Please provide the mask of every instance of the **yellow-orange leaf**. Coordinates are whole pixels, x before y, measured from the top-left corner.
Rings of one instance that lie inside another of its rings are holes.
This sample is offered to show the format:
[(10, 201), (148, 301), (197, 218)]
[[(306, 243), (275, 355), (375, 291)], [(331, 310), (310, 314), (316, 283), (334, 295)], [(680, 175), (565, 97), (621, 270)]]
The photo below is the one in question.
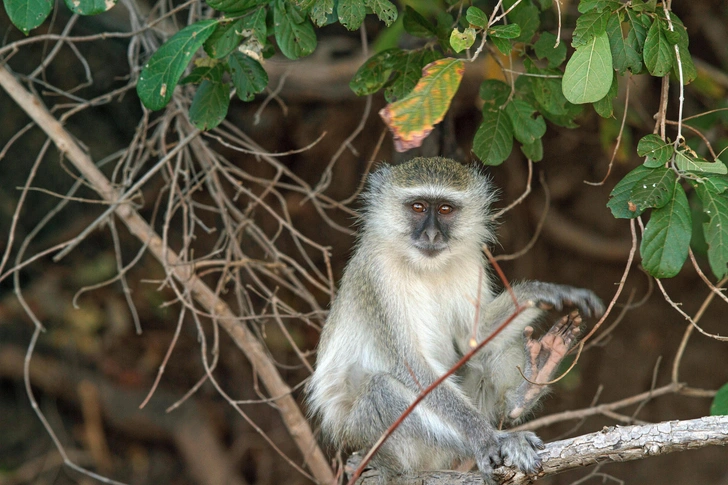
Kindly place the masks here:
[(393, 133), (396, 150), (400, 152), (419, 147), (433, 129), (434, 125), (442, 120), (461, 81), (465, 66), (464, 60), (452, 58), (444, 58), (430, 63), (423, 68), (422, 77), (412, 91), (402, 99), (388, 105), (379, 112), (382, 118)]

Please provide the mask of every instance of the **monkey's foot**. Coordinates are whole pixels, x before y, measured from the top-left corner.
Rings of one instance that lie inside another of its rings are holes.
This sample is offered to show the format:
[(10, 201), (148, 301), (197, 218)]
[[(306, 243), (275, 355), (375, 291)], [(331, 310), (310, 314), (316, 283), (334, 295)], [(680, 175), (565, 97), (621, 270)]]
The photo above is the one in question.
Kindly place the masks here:
[(549, 331), (538, 340), (532, 339), (533, 327), (527, 326), (524, 330), (528, 360), (528, 364), (524, 372), (527, 381), (522, 384), (519, 390), (520, 398), (517, 405), (509, 412), (509, 417), (513, 419), (520, 417), (523, 412), (531, 406), (543, 391), (567, 353), (573, 346), (580, 334), (582, 320), (579, 312), (575, 310), (555, 323)]

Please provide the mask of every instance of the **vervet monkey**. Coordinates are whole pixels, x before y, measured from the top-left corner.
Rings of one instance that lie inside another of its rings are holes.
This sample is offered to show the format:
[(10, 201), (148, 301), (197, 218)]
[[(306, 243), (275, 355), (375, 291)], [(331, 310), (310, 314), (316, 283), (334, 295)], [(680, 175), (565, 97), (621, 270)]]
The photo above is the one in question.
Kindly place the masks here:
[[(443, 158), (417, 158), (398, 166), (385, 165), (370, 176), (361, 213), (361, 226), (355, 252), (344, 272), (339, 291), (322, 332), (315, 371), (307, 389), (311, 412), (321, 418), (322, 433), (336, 445), (358, 450), (370, 448), (390, 425), (405, 411), (419, 393), (452, 367), (469, 349), (474, 336), (479, 342), (515, 312), (513, 298), (507, 291), (497, 295), (481, 246), (495, 242), (490, 206), (496, 194), (487, 177), (476, 168)], [(498, 431), (499, 423), (517, 420), (534, 404), (544, 388), (525, 381), (516, 367), (520, 367), (531, 382), (547, 382), (578, 333), (579, 317), (573, 315), (556, 324), (541, 341), (531, 340), (532, 324), (543, 314), (546, 307), (562, 308), (564, 304), (574, 305), (586, 316), (603, 313), (603, 304), (591, 291), (548, 283), (526, 282), (512, 286), (519, 303), (530, 305), (459, 372), (434, 389), (398, 427), (371, 461), (385, 479), (389, 474), (448, 468), (455, 459), (474, 459), (487, 484), (492, 482), (492, 468), (505, 462), (531, 474), (541, 466), (536, 450), (544, 445), (533, 432)]]

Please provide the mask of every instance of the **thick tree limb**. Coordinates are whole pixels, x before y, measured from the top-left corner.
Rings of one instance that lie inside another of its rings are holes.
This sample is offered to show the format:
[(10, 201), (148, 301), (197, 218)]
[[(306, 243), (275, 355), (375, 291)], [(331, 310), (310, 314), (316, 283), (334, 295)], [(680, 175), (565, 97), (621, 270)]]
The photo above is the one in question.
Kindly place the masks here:
[[(543, 469), (537, 476), (528, 476), (511, 468), (502, 467), (495, 469), (495, 477), (504, 485), (518, 485), (531, 483), (538, 479), (576, 468), (602, 463), (630, 461), (674, 452), (711, 446), (728, 444), (728, 416), (711, 416), (691, 420), (671, 421), (645, 425), (605, 427), (602, 431), (546, 444), (545, 449), (539, 452), (543, 462)], [(476, 473), (465, 473), (450, 471), (441, 471), (403, 477), (392, 483), (398, 485), (482, 485), (484, 480)], [(378, 474), (373, 471), (367, 473), (358, 483), (362, 485), (378, 485)]]
[(164, 247), (162, 239), (146, 221), (125, 201), (118, 201), (121, 195), (64, 128), (62, 124), (51, 115), (40, 100), (27, 91), (4, 66), (0, 64), (0, 84), (16, 102), (46, 133), (58, 148), (89, 182), (92, 187), (107, 203), (116, 204), (115, 213), (127, 226), (130, 232), (143, 243), (148, 243), (148, 249), (191, 293), (199, 304), (208, 312), (217, 316), (217, 320), (247, 357), (274, 401), (290, 434), (303, 454), (310, 469), (320, 483), (332, 483), (334, 479), (328, 461), (318, 446), (311, 429), (300, 408), (292, 396), (290, 388), (281, 377), (273, 362), (268, 357), (263, 346), (245, 325), (241, 324), (230, 307), (215, 294), (195, 273), (192, 265), (181, 260), (172, 249)]

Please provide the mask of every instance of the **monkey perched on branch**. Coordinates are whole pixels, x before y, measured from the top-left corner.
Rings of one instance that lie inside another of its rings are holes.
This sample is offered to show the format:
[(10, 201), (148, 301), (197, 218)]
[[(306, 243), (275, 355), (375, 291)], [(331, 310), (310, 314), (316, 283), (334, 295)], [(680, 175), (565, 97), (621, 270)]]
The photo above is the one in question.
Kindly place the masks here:
[[(370, 448), (425, 388), (450, 369), (472, 347), (518, 311), (512, 295), (506, 291), (496, 294), (481, 246), (495, 241), (490, 207), (496, 191), (478, 168), (442, 158), (417, 158), (398, 166), (385, 165), (370, 176), (361, 217), (361, 229), (355, 252), (344, 273), (338, 294), (322, 333), (316, 368), (308, 387), (308, 399), (312, 413), (321, 417), (322, 433), (336, 445), (358, 450)], [(517, 302), (527, 307), (458, 372), (433, 390), (397, 428), (371, 461), (385, 481), (390, 474), (448, 468), (455, 459), (474, 459), (487, 484), (493, 482), (492, 468), (505, 462), (531, 474), (541, 467), (537, 451), (543, 444), (534, 433), (497, 430), (502, 422), (514, 423), (534, 406), (563, 356), (575, 342), (581, 320), (576, 313), (562, 319), (538, 341), (531, 339), (533, 325), (549, 308), (562, 309), (564, 305), (575, 305), (586, 317), (603, 313), (603, 303), (589, 290), (541, 282), (523, 282), (512, 287)]]

